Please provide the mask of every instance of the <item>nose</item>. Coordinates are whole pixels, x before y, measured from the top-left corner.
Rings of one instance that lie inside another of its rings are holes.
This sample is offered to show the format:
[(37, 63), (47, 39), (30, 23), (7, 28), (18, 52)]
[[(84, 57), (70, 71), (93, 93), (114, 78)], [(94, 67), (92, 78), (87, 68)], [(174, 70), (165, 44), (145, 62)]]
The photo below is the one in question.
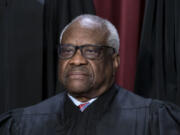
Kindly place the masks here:
[(72, 65), (77, 65), (75, 66), (83, 65), (87, 64), (87, 60), (83, 57), (80, 50), (77, 50), (77, 51), (74, 56), (70, 59), (69, 63)]

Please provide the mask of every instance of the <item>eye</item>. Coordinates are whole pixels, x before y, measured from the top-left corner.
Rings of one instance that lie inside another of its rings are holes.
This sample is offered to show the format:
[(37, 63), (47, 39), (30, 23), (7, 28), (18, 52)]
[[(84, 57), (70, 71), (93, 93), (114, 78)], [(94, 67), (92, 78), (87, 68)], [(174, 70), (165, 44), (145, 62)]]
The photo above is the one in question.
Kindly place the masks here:
[(89, 55), (93, 56), (97, 56), (99, 53), (99, 49), (91, 48), (87, 48), (89, 49), (85, 49), (84, 52), (86, 55), (91, 56)]
[(86, 51), (85, 49), (86, 53), (97, 53), (99, 51), (96, 49), (86, 49)]
[(92, 47), (89, 46), (84, 48), (84, 52), (87, 54), (94, 54), (99, 53), (99, 48), (97, 47), (90, 46)]
[(96, 46), (87, 46), (83, 48), (83, 53), (85, 57), (90, 59), (94, 59), (98, 57), (99, 57), (100, 52), (100, 48)]
[(73, 55), (74, 51), (74, 48), (72, 47), (61, 47), (60, 51), (60, 55), (61, 57), (65, 57)]
[(70, 53), (73, 52), (74, 49), (73, 48), (69, 48), (65, 47), (66, 48), (62, 48), (62, 52), (66, 53)]

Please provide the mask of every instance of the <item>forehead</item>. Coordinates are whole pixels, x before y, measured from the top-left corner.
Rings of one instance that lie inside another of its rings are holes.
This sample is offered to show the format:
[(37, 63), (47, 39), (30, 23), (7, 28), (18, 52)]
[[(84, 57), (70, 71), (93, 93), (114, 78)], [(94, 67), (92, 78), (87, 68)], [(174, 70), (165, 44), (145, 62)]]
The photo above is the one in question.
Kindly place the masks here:
[(81, 21), (81, 23), (75, 23), (69, 26), (64, 33), (62, 37), (62, 39), (61, 43), (68, 43), (77, 45), (90, 44), (104, 44), (105, 46), (108, 34), (104, 27), (104, 30), (101, 25), (93, 22), (89, 20), (83, 20), (85, 21)]

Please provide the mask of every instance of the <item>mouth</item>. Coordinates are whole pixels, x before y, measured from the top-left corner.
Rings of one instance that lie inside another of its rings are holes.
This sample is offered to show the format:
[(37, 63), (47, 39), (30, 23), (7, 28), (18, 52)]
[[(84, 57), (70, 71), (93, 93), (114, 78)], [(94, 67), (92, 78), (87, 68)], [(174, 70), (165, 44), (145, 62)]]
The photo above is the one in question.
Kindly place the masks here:
[(68, 77), (68, 78), (77, 80), (81, 80), (86, 79), (89, 75), (87, 73), (79, 71), (74, 71), (76, 72), (69, 72)]

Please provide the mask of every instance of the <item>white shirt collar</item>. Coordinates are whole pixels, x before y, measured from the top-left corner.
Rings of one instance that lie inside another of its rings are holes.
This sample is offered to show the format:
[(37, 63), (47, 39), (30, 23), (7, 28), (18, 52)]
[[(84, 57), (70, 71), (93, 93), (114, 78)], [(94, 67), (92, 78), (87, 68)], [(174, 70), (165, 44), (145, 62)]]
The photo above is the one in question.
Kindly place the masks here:
[[(68, 96), (76, 106), (80, 106), (78, 105), (82, 104), (87, 102), (83, 102), (77, 100), (77, 99), (73, 97), (68, 93)], [(98, 97), (91, 99), (88, 101), (89, 103), (89, 105), (94, 102), (97, 98)]]

